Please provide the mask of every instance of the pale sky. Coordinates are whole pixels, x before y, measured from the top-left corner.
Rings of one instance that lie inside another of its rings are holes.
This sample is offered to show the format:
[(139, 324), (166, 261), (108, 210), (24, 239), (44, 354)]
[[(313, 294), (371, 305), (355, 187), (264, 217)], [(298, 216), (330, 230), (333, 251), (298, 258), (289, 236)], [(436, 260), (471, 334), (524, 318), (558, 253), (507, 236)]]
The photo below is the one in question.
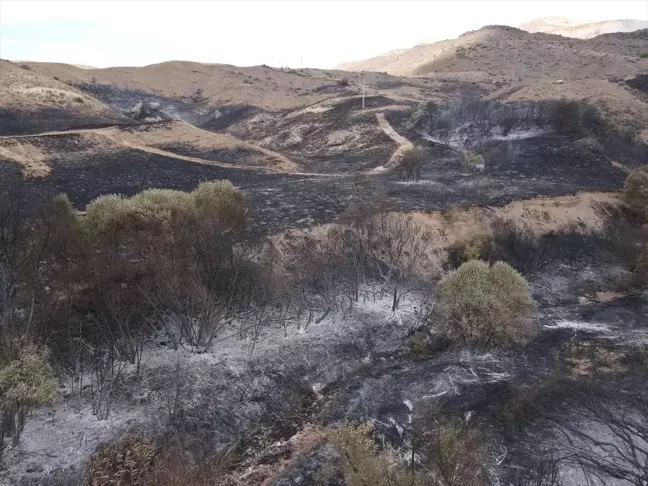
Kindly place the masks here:
[(0, 58), (85, 64), (99, 67), (118, 66), (138, 66), (170, 60), (183, 60), (234, 64), (244, 66), (265, 64), (277, 66), (330, 68), (339, 63), (367, 58), (394, 49), (410, 47), (427, 39), (453, 38), (462, 33), (490, 24), (518, 25), (538, 17), (563, 16), (586, 21), (621, 19), (648, 20), (648, 0), (519, 0), (497, 1), (478, 0), (358, 1), (346, 0), (240, 1), (144, 0), (78, 0), (74, 1), (0, 0)]

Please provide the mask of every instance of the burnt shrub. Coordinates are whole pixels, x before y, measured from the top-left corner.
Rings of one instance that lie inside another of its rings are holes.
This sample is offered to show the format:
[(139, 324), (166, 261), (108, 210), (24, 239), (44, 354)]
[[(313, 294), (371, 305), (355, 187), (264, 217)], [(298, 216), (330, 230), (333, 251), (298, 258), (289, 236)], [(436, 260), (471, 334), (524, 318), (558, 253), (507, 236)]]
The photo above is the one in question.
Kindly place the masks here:
[(644, 220), (648, 219), (648, 165), (634, 170), (630, 173), (626, 179), (622, 193), (622, 200), (628, 207), (639, 215), (643, 217)]
[(509, 142), (498, 140), (489, 140), (482, 143), (474, 149), (475, 151), (482, 156), (485, 170), (494, 169), (498, 164), (507, 165), (512, 162), (515, 154)]
[(561, 134), (572, 135), (586, 135), (590, 133), (597, 135), (603, 135), (609, 130), (604, 121), (598, 108), (584, 100), (569, 100), (564, 98), (559, 100), (551, 102), (549, 106), (549, 123), (555, 131)]
[(492, 233), (491, 258), (505, 262), (509, 264), (519, 271), (526, 273), (536, 270), (544, 265), (543, 256), (544, 253), (543, 242), (530, 228), (521, 226), (512, 221), (498, 219), (492, 223), (491, 228)]
[(420, 148), (415, 148), (405, 153), (399, 166), (401, 174), (401, 178), (406, 181), (419, 181), (421, 178), (421, 173), (425, 160), (425, 151)]
[(579, 268), (592, 262), (604, 260), (610, 258), (610, 242), (599, 232), (592, 232), (582, 225), (574, 224), (569, 224), (543, 234), (539, 235), (527, 226), (518, 224), (509, 220), (496, 220), (492, 225), (491, 230), (493, 235), (490, 250), (490, 259), (505, 261), (522, 273), (529, 273), (539, 270), (552, 263), (559, 262), (572, 268)]
[(632, 167), (636, 167), (648, 164), (648, 146), (639, 137), (635, 130), (628, 128), (620, 128), (609, 125), (603, 130), (598, 138), (604, 147), (606, 154), (622, 161), (626, 164)]
[(582, 132), (580, 105), (577, 101), (562, 99), (555, 102), (550, 109), (550, 122), (553, 128), (559, 133), (567, 134), (580, 133)]

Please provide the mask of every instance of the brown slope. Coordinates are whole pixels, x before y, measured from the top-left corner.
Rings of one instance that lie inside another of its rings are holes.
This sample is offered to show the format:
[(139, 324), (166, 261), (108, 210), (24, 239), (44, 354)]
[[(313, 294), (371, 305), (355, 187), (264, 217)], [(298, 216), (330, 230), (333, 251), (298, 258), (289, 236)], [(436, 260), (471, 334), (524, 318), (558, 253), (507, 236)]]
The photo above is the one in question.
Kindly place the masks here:
[(350, 70), (384, 71), (399, 76), (444, 76), (453, 75), (468, 80), (486, 82), (516, 82), (522, 79), (539, 79), (543, 78), (570, 79), (603, 78), (608, 75), (624, 77), (648, 70), (648, 59), (639, 59), (639, 54), (648, 50), (648, 30), (599, 36), (588, 40), (573, 39), (542, 33), (529, 33), (522, 30), (503, 26), (488, 26), (478, 30), (464, 34), (456, 39), (443, 41), (428, 45), (422, 44), (404, 51), (397, 51), (363, 61), (346, 63), (339, 67)]
[[(231, 104), (251, 105), (270, 111), (276, 111), (305, 106), (328, 99), (360, 92), (360, 74), (333, 70), (301, 69), (281, 69), (265, 66), (241, 67), (219, 64), (206, 64), (183, 61), (172, 61), (141, 67), (114, 67), (102, 69), (81, 69), (72, 65), (31, 62), (25, 63), (36, 72), (72, 83), (91, 83), (106, 84), (119, 88), (139, 91), (189, 103), (199, 102), (214, 107)], [(404, 79), (381, 73), (366, 74), (364, 79), (367, 89), (384, 94), (420, 99), (423, 91), (433, 89), (433, 83), (428, 80)], [(343, 78), (349, 78), (350, 84), (344, 87), (338, 83)]]
[(0, 135), (31, 133), (40, 131), (72, 128), (87, 125), (104, 125), (129, 123), (129, 120), (88, 94), (51, 77), (46, 76), (7, 61), (0, 60)]

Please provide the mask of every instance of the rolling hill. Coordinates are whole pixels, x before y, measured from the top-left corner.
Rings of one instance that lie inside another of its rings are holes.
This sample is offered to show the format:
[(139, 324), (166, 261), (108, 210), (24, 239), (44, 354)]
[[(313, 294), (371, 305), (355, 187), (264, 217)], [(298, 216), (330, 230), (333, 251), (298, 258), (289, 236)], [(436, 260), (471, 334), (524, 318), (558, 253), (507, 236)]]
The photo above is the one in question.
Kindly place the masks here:
[(378, 71), (400, 76), (446, 77), (453, 75), (458, 79), (486, 83), (507, 83), (539, 78), (570, 79), (604, 78), (608, 76), (626, 77), (648, 70), (648, 59), (643, 59), (639, 56), (648, 50), (648, 29), (629, 33), (608, 34), (585, 40), (567, 38), (546, 33), (530, 33), (523, 30), (504, 26), (487, 26), (481, 29), (463, 34), (456, 39), (440, 41), (433, 44), (419, 44), (410, 49), (394, 51), (366, 60), (340, 64), (338, 68), (351, 71)]
[(559, 35), (572, 38), (587, 39), (608, 33), (625, 32), (631, 32), (648, 28), (648, 21), (644, 20), (628, 19), (609, 20), (597, 22), (585, 22), (577, 21), (564, 17), (546, 17), (532, 20), (519, 26), (519, 28), (532, 33), (540, 32)]

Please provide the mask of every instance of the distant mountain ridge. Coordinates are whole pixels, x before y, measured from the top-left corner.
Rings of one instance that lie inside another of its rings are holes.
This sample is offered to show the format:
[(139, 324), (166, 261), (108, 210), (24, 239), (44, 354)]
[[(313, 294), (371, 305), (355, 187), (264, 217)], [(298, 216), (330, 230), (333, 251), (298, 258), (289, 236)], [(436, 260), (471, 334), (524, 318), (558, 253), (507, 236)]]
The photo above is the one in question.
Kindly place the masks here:
[[(352, 71), (376, 71), (402, 76), (432, 77), (454, 75), (462, 80), (472, 82), (506, 83), (545, 78), (568, 80), (631, 76), (647, 70), (648, 62), (639, 56), (648, 50), (648, 29), (629, 32), (608, 33), (587, 39), (572, 38), (541, 32), (532, 33), (522, 29), (503, 25), (490, 25), (477, 30), (464, 33), (458, 37), (429, 44), (419, 44), (409, 49), (392, 51), (369, 59), (341, 64), (337, 68)], [(541, 23), (537, 22), (534, 28), (542, 28)], [(545, 27), (552, 22), (545, 22)]]
[(581, 39), (589, 39), (600, 35), (617, 32), (631, 32), (648, 28), (648, 21), (644, 20), (630, 19), (621, 19), (592, 22), (580, 21), (564, 17), (547, 17), (532, 20), (519, 26), (520, 29), (533, 33), (538, 32), (552, 34)]

